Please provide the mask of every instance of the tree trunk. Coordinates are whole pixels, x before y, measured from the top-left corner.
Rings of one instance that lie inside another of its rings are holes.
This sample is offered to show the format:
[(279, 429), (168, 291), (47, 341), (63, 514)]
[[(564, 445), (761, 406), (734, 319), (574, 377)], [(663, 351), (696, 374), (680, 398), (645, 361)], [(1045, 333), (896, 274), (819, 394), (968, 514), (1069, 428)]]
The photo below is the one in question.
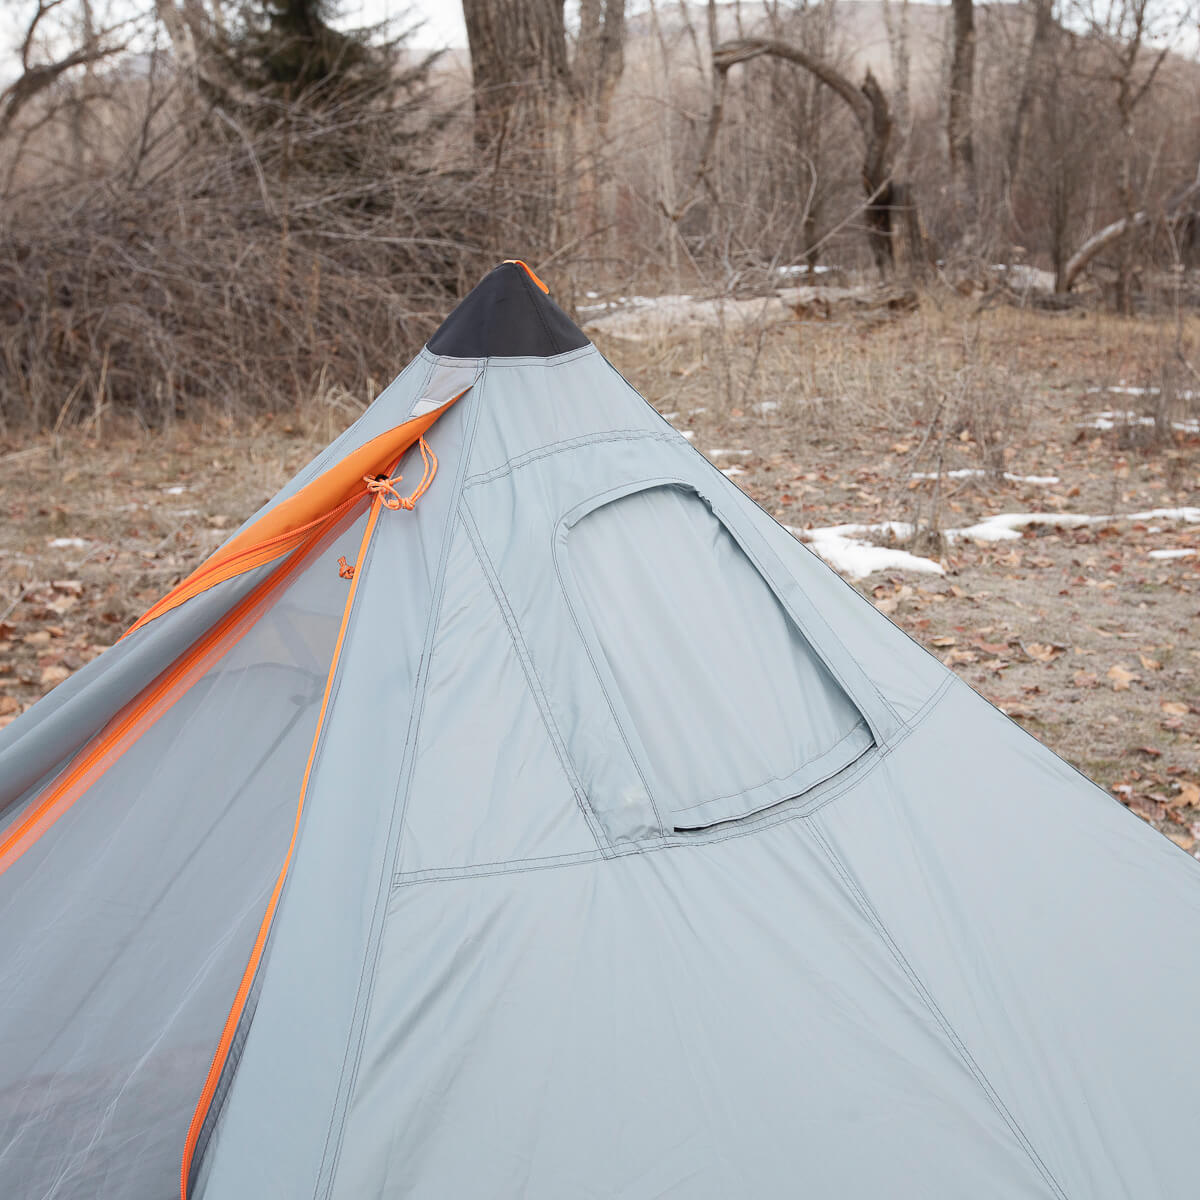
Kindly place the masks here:
[(474, 88), (474, 142), (481, 161), (489, 163), (495, 176), (490, 207), (491, 241), (535, 258), (557, 240), (557, 224), (561, 214), (560, 191), (569, 144), (571, 82), (568, 68), (563, 0), (463, 0)]
[(1053, 0), (1034, 0), (1034, 26), (1026, 58), (1026, 63), (1009, 142), (1007, 158), (1008, 186), (1011, 195), (1020, 174), (1022, 156), (1029, 132), (1035, 98), (1041, 88), (1054, 29)]
[(973, 0), (952, 0), (953, 26), (953, 50), (949, 86), (947, 131), (948, 135), (951, 181), (956, 200), (961, 200), (965, 208), (968, 232), (973, 237), (977, 224), (978, 192), (973, 133), (973, 100), (976, 39)]
[(579, 12), (579, 31), (573, 68), (575, 120), (580, 163), (575, 210), (577, 227), (581, 235), (606, 243), (615, 218), (615, 196), (606, 157), (612, 98), (624, 66), (625, 18), (625, 0), (581, 0)]

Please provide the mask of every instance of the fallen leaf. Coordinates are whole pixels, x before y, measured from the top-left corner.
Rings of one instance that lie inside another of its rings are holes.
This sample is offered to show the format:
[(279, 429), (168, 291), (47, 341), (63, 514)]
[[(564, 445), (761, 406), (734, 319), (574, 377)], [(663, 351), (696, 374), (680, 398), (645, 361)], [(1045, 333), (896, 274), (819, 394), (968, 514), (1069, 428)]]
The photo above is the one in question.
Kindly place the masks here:
[(935, 647), (942, 648), (951, 647), (957, 645), (957, 639), (952, 636), (941, 636), (930, 639), (930, 644)]
[(1031, 642), (1024, 646), (1029, 656), (1037, 661), (1049, 662), (1066, 652), (1066, 647), (1060, 644)]
[(1142, 666), (1145, 670), (1152, 671), (1162, 670), (1162, 666), (1161, 662), (1143, 654), (1139, 654), (1139, 659)]
[(1184, 781), (1179, 784), (1179, 793), (1167, 801), (1171, 807), (1200, 807), (1200, 784)]
[(8, 695), (0, 695), (0, 716), (5, 716), (20, 711), (20, 703), (15, 697)]
[(953, 649), (943, 659), (944, 664), (951, 667), (970, 664), (977, 662), (979, 656), (972, 651), (959, 649)]
[(975, 639), (973, 643), (977, 648), (988, 654), (997, 656), (1006, 652), (1008, 648), (1006, 644), (988, 642), (981, 637)]
[(70, 675), (70, 671), (64, 666), (60, 664), (52, 664), (43, 668), (41, 672), (40, 680), (43, 685), (54, 685), (63, 681)]
[(1107, 678), (1112, 681), (1112, 687), (1114, 691), (1128, 690), (1132, 682), (1138, 681), (1138, 676), (1122, 664), (1114, 664), (1106, 673)]
[(1160, 707), (1161, 711), (1170, 716), (1185, 716), (1189, 711), (1189, 705), (1178, 701), (1160, 701)]
[(1190, 833), (1169, 831), (1167, 835), (1169, 839), (1186, 851), (1191, 852), (1194, 848), (1196, 844), (1196, 840)]

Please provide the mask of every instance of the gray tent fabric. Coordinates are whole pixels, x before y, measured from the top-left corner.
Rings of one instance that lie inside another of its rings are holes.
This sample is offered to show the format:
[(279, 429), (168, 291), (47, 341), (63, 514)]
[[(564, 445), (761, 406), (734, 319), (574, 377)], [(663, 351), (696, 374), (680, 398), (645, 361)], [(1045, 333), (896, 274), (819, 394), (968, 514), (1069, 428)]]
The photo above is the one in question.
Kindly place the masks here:
[[(0, 1196), (209, 1200), (494, 1197), (913, 1197), (1179, 1198), (1196, 1194), (1187, 1148), (1200, 1098), (1200, 1049), (1165, 1018), (1200, 1004), (1200, 868), (980, 698), (776, 524), (655, 414), (589, 343), (557, 353), (532, 332), (515, 354), (468, 360), (423, 351), (362, 419), (267, 506), (266, 513), (369, 440), (472, 386), (426, 434), (440, 471), (413, 511), (358, 510), (331, 533), (150, 723), (125, 739), (63, 812), (15, 858), (0, 851)], [(0, 735), (0, 848), (123, 714), (138, 707), (285, 563), (224, 582), (147, 624)], [(453, 327), (460, 345), (466, 318), (504, 300), (522, 266), (508, 263), (481, 284)], [(335, 568), (339, 554), (356, 562), (352, 587)]]

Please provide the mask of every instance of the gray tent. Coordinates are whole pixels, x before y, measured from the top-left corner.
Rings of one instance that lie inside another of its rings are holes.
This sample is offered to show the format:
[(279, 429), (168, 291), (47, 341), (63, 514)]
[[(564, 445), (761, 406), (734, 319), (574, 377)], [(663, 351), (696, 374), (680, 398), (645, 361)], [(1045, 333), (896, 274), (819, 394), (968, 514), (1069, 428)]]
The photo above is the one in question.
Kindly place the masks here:
[(780, 528), (645, 404), (517, 263), (490, 273), (364, 416), (113, 647), (0, 736), (0, 1197), (143, 1200), (650, 1197), (1175, 1198), (1197, 1195), (1191, 1140), (1200, 1106), (1200, 874), (1195, 863), (984, 702)]

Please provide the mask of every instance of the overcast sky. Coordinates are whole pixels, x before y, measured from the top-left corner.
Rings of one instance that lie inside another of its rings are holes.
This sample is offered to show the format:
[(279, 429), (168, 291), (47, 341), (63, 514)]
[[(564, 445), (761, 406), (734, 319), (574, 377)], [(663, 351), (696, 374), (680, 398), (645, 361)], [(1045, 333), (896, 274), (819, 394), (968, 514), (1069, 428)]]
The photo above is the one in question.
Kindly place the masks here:
[[(457, 0), (346, 0), (345, 12), (348, 18), (356, 23), (366, 24), (391, 16), (402, 16), (408, 14), (424, 23), (424, 27), (417, 40), (420, 45), (438, 46), (449, 45), (465, 46), (467, 41), (461, 5)], [(353, 14), (357, 11), (363, 15), (356, 20)]]

